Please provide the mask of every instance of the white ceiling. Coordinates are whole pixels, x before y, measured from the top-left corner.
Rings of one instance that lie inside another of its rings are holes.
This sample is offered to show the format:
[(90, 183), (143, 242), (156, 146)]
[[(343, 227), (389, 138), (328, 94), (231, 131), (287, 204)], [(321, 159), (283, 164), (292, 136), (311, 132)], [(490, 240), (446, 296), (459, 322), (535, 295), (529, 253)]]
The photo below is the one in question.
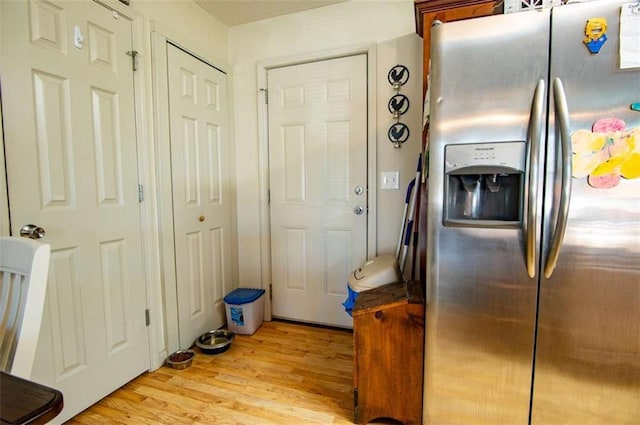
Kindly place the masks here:
[(233, 26), (306, 10), (341, 2), (346, 0), (195, 0), (195, 2), (220, 21), (229, 27)]

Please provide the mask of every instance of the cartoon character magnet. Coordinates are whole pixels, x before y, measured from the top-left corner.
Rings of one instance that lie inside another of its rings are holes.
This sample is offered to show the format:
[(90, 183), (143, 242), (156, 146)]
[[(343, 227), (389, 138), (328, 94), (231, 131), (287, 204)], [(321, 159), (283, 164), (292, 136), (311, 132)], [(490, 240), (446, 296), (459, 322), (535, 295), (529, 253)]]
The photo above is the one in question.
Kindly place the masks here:
[(585, 28), (585, 38), (583, 42), (586, 46), (591, 54), (597, 54), (607, 40), (607, 22), (605, 18), (591, 18), (587, 20)]

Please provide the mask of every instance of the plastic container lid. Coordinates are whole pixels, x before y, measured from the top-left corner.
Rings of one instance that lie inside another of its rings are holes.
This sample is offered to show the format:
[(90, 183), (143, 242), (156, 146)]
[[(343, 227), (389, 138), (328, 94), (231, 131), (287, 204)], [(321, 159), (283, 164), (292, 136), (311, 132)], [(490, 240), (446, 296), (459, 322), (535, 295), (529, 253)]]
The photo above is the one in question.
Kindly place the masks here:
[(252, 302), (256, 300), (265, 293), (265, 289), (242, 288), (238, 288), (227, 294), (224, 298), (224, 302), (228, 304), (237, 305), (246, 304)]
[(391, 255), (381, 255), (367, 262), (361, 267), (353, 271), (349, 277), (348, 286), (356, 292), (361, 292), (365, 290), (372, 289), (386, 284), (403, 281), (402, 276), (397, 259)]

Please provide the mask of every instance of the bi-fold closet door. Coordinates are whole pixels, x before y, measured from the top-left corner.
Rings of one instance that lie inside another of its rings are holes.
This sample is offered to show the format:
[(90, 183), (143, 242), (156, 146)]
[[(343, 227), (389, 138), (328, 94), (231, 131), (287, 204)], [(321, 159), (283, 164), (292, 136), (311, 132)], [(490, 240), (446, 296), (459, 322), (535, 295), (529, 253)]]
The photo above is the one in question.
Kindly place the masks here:
[(227, 75), (223, 72), (186, 51), (170, 43), (166, 43), (170, 134), (170, 152), (172, 216), (179, 341), (180, 348), (189, 348), (198, 337), (206, 332), (224, 326), (226, 319), (224, 296), (232, 290), (232, 261), (235, 257), (232, 253), (232, 209), (231, 153), (227, 88)]

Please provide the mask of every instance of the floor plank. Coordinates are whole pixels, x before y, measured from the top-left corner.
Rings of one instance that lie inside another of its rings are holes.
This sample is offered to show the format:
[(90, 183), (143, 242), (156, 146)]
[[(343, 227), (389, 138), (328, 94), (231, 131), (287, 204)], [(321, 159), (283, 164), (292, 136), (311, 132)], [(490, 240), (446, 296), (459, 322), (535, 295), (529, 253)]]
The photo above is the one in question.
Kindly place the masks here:
[(351, 331), (310, 326), (278, 321), (264, 322), (254, 335), (236, 335), (230, 349), (218, 355), (207, 355), (194, 348), (197, 354), (190, 368), (177, 370), (164, 366), (157, 370), (140, 376), (70, 420), (69, 424), (87, 425), (104, 424), (235, 424), (259, 425), (318, 424), (353, 424), (353, 336)]

